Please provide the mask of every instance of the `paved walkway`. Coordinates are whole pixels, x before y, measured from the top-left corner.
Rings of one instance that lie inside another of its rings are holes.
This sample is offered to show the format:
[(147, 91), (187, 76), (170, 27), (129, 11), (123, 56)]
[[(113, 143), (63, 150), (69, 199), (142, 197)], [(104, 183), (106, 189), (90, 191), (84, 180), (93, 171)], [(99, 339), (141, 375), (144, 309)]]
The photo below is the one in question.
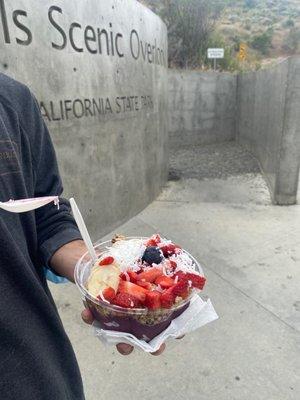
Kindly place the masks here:
[(160, 197), (140, 214), (118, 229), (119, 233), (134, 235), (147, 235), (157, 231), (181, 244), (202, 261), (208, 280), (204, 295), (211, 298), (221, 319), (189, 335), (179, 342), (170, 342), (167, 350), (161, 357), (152, 357), (136, 351), (128, 357), (122, 357), (112, 348), (105, 348), (91, 335), (89, 327), (84, 326), (80, 319), (81, 302), (79, 293), (73, 285), (51, 286), (66, 329), (73, 343), (83, 375), (87, 400), (152, 400), (156, 398), (167, 400), (298, 400), (300, 395), (300, 206), (276, 207), (271, 205), (266, 186), (252, 157), (235, 144), (226, 144), (177, 151), (171, 155), (171, 178)]

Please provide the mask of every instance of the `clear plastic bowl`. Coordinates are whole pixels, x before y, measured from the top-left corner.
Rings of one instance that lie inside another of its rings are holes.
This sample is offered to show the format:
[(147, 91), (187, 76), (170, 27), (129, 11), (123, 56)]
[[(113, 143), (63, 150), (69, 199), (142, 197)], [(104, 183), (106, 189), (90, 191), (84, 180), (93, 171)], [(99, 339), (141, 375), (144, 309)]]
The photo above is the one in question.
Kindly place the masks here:
[[(93, 265), (92, 261), (87, 259), (87, 253), (79, 259), (75, 267), (75, 282), (83, 296), (83, 300), (92, 313), (95, 319), (99, 322), (102, 329), (119, 331), (124, 332), (131, 333), (139, 339), (149, 341), (166, 329), (174, 318), (176, 318), (188, 308), (191, 296), (195, 293), (192, 291), (188, 298), (168, 309), (150, 310), (146, 308), (133, 308), (129, 309), (107, 303), (91, 295), (85, 287)], [(111, 246), (111, 241), (105, 241), (94, 246), (95, 249), (99, 256), (107, 251), (107, 246)], [(197, 271), (202, 274), (202, 268), (192, 255), (183, 250), (195, 263)], [(148, 240), (147, 238), (133, 237), (127, 237), (123, 240), (140, 239)]]

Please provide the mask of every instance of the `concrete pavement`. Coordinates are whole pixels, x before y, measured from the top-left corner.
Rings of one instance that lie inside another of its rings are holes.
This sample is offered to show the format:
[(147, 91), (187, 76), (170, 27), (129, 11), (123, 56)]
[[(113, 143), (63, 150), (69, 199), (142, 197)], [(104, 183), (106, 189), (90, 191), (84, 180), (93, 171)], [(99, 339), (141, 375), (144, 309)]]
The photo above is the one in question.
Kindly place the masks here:
[[(210, 297), (221, 319), (185, 337), (182, 341), (170, 342), (164, 354), (157, 358), (137, 351), (126, 357), (119, 355), (114, 348), (105, 348), (92, 334), (90, 328), (82, 323), (80, 318), (81, 304), (80, 295), (74, 285), (51, 285), (51, 289), (57, 303), (64, 325), (76, 352), (83, 377), (87, 400), (107, 399), (138, 400), (148, 400), (156, 398), (178, 400), (299, 400), (300, 393), (300, 206), (280, 207), (271, 205), (266, 186), (256, 167), (251, 170), (235, 172), (233, 165), (229, 165), (232, 174), (220, 176), (201, 176), (198, 180), (194, 170), (202, 167), (195, 165), (191, 178), (185, 166), (175, 165), (180, 154), (172, 153), (173, 166), (177, 171), (176, 180), (169, 181), (160, 197), (141, 213), (116, 230), (116, 232), (133, 235), (147, 235), (158, 232), (181, 244), (202, 262), (208, 279), (207, 285), (203, 295)], [(222, 161), (216, 156), (212, 161), (211, 169), (217, 167)], [(232, 152), (236, 154), (236, 149), (233, 144)]]

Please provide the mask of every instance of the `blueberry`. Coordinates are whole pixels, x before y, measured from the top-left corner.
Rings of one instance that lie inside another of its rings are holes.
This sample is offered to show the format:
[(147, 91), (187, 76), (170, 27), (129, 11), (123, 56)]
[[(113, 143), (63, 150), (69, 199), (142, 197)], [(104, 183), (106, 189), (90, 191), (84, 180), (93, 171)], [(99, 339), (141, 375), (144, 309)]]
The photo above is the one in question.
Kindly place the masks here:
[(151, 265), (151, 264), (155, 263), (156, 264), (160, 264), (163, 259), (163, 256), (161, 251), (158, 247), (150, 246), (148, 247), (147, 247), (142, 257), (142, 261), (143, 261)]

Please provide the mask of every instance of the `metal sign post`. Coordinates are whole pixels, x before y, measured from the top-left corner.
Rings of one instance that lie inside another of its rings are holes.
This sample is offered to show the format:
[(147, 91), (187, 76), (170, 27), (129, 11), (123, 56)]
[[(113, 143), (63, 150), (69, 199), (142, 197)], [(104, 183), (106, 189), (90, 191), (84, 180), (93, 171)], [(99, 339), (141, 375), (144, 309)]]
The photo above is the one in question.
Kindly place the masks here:
[(208, 59), (213, 59), (214, 65), (214, 71), (216, 71), (217, 67), (217, 59), (221, 59), (224, 58), (224, 49), (222, 48), (211, 48), (207, 49), (207, 55)]

